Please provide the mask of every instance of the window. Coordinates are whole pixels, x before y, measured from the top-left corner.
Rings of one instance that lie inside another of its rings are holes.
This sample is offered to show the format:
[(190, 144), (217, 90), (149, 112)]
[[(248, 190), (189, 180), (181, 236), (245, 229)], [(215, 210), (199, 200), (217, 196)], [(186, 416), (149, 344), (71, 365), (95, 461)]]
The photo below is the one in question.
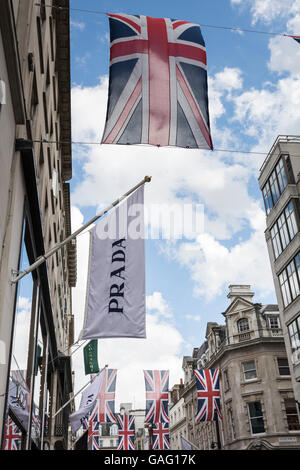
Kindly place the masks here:
[(287, 358), (277, 358), (278, 367), (279, 371), (279, 374), (282, 376), (288, 376), (290, 375), (290, 371), (289, 367), (288, 360)]
[(225, 388), (227, 391), (230, 387), (230, 383), (229, 382), (228, 371), (226, 370), (224, 370), (223, 374), (224, 378)]
[(252, 380), (256, 378), (257, 378), (256, 368), (255, 361), (253, 360), (251, 361), (249, 361), (242, 364), (244, 379), (245, 381)]
[(263, 416), (262, 412), (261, 403), (258, 401), (254, 402), (252, 402), (248, 403), (249, 418), (250, 418), (251, 433), (254, 434), (264, 433), (265, 431)]
[(280, 328), (279, 316), (277, 315), (269, 315), (268, 318), (268, 324), (269, 328), (274, 329), (280, 329), (281, 327)]
[(291, 302), (291, 297), (286, 271), (284, 270), (279, 276), (279, 281), (282, 295), (283, 299), (283, 303), (285, 307)]
[(292, 353), (294, 353), (300, 350), (300, 316), (298, 316), (298, 318), (294, 320), (291, 324), (288, 325), (288, 330), (291, 343)]
[(275, 170), (274, 170), (269, 179), (269, 182), (272, 196), (274, 205), (275, 205), (278, 200), (280, 196), (279, 186), (278, 185), (277, 178)]
[(110, 429), (110, 435), (113, 436), (118, 435), (118, 426), (116, 425), (112, 425)]
[(297, 408), (295, 400), (291, 399), (285, 399), (285, 406), (287, 421), (289, 430), (300, 430), (299, 416), (297, 410)]
[(287, 246), (295, 236), (298, 232), (298, 224), (296, 216), (296, 212), (297, 202), (292, 199), (287, 205), (273, 226), (270, 231), (272, 243), (275, 259), (276, 259)]
[(284, 305), (286, 308), (300, 293), (299, 275), (300, 263), (300, 254), (298, 253), (297, 255), (280, 274), (279, 277), (280, 286)]
[[(276, 203), (284, 190), (288, 183), (287, 176), (287, 171), (282, 157), (281, 157), (275, 168), (262, 190), (265, 207), (267, 215), (268, 215), (270, 211)], [(288, 169), (288, 163), (290, 164), (289, 158), (287, 154), (284, 159), (285, 159)]]
[(270, 231), (272, 244), (274, 253), (275, 259), (280, 255), (282, 251), (282, 247), (279, 233), (277, 223), (275, 223), (273, 227), (272, 227)]
[(236, 436), (235, 433), (235, 425), (233, 415), (232, 408), (228, 409), (229, 423), (229, 432), (231, 432), (231, 436), (233, 440), (234, 440)]
[(249, 326), (248, 319), (246, 318), (242, 318), (244, 319), (240, 319), (237, 323), (239, 333), (240, 332), (247, 331), (249, 330)]

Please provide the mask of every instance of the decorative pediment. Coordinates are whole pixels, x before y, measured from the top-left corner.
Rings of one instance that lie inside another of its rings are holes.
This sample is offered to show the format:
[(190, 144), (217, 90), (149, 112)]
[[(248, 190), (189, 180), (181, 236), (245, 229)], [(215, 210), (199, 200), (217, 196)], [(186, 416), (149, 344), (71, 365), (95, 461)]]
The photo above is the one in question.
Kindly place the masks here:
[(255, 308), (254, 307), (253, 303), (246, 300), (240, 297), (237, 297), (230, 305), (224, 313), (223, 311), (223, 315), (226, 316), (232, 315), (237, 313), (246, 311), (250, 309)]

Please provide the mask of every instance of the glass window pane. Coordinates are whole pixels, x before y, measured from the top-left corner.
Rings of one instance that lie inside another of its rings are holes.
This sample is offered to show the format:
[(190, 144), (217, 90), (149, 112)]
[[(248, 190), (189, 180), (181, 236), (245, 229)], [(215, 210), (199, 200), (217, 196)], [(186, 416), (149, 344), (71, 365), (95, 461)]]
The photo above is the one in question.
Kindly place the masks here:
[(272, 243), (274, 252), (275, 259), (281, 254), (282, 250), (280, 238), (277, 225), (276, 223), (272, 228), (270, 232), (271, 236)]
[(279, 186), (278, 185), (277, 180), (276, 173), (274, 170), (269, 179), (269, 181), (270, 187), (274, 204), (277, 202), (280, 196)]
[(285, 307), (291, 303), (291, 295), (289, 285), (288, 283), (286, 271), (285, 270), (279, 275), (279, 279), (283, 301)]
[(271, 194), (269, 186), (269, 183), (267, 182), (263, 189), (263, 196), (265, 205), (266, 213), (268, 215), (273, 206), (273, 203)]
[(285, 214), (287, 222), (289, 232), (290, 236), (290, 239), (294, 238), (294, 237), (298, 231), (297, 223), (295, 214), (294, 209), (293, 203), (294, 202), (290, 201), (285, 210)]
[(275, 168), (278, 179), (278, 181), (281, 194), (282, 193), (287, 185), (287, 178), (284, 166), (282, 159), (281, 158)]
[(282, 214), (278, 219), (278, 221), (277, 222), (280, 235), (281, 243), (282, 243), (282, 247), (284, 250), (289, 243), (289, 241), (290, 241), (284, 214)]

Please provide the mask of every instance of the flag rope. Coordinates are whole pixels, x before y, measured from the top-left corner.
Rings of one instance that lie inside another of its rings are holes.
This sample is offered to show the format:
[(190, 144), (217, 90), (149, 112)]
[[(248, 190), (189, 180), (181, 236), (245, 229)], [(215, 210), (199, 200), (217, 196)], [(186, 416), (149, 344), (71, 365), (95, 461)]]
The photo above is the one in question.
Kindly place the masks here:
[[(213, 25), (201, 23), (196, 23), (200, 26), (203, 27), (233, 31), (251, 33), (269, 35), (276, 36), (291, 37), (290, 34), (275, 32), (257, 30), (253, 29), (245, 29), (237, 27), (226, 26), (220, 25)], [(81, 12), (84, 13), (102, 15), (107, 15), (107, 12), (99, 10), (91, 10), (58, 6), (49, 5), (45, 4), (35, 3), (35, 6), (45, 7), (55, 9), (62, 11), (64, 10)], [(300, 36), (300, 34), (294, 33), (293, 36)]]
[[(250, 151), (238, 149), (231, 149), (213, 148), (212, 150), (208, 149), (194, 148), (191, 149), (188, 147), (164, 146), (162, 147), (166, 148), (184, 150), (184, 149), (195, 150), (199, 151), (200, 150), (211, 152), (237, 153), (251, 155), (260, 155), (264, 156), (268, 155), (271, 151)], [(108, 145), (120, 145), (127, 146), (131, 144), (102, 144), (101, 142), (91, 141), (59, 141), (43, 139), (39, 139), (31, 140), (29, 139), (28, 141), (33, 143), (50, 144), (62, 145), (66, 144), (79, 145), (97, 145), (101, 146)], [(147, 148), (156, 147), (161, 148), (160, 145), (155, 146), (148, 144), (135, 144), (141, 147), (149, 147)], [(296, 135), (288, 135), (280, 137), (290, 137), (296, 139), (300, 141), (300, 137)], [(299, 157), (299, 155), (290, 154), (290, 156)]]

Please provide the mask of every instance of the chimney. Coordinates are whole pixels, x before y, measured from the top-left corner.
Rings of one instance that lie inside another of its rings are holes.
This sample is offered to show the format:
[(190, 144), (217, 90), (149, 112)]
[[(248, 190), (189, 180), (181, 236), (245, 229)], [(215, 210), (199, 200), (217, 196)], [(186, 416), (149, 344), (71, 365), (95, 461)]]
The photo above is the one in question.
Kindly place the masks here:
[(230, 299), (231, 303), (238, 297), (240, 297), (249, 302), (252, 302), (252, 299), (254, 295), (254, 292), (251, 292), (251, 286), (249, 285), (230, 285), (229, 288), (229, 292), (227, 296)]

